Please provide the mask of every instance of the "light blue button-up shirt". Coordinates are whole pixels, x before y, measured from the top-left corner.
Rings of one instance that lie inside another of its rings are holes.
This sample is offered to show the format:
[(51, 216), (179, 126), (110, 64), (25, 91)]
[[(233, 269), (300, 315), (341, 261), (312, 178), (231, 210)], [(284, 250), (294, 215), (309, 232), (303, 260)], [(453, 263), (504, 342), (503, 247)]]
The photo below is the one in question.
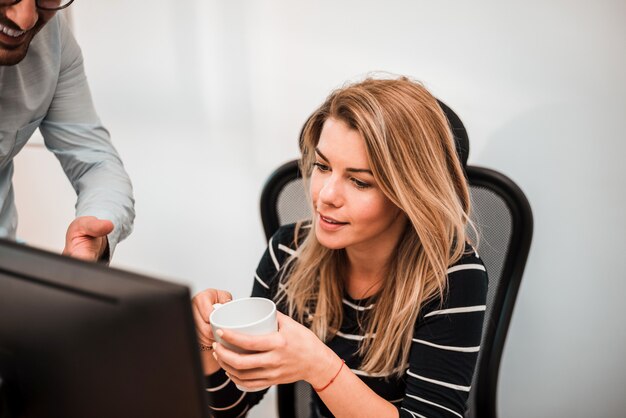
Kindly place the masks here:
[(84, 71), (81, 51), (62, 16), (56, 15), (34, 38), (26, 56), (19, 64), (12, 66), (0, 66), (0, 236), (15, 239), (17, 219), (12, 182), (14, 156), (20, 151), (37, 128), (41, 131), (46, 147), (55, 154), (77, 194), (76, 216), (94, 216), (112, 221), (116, 229), (108, 236), (111, 254), (117, 244), (131, 232), (134, 218), (134, 203), (131, 183), (118, 154), (111, 143), (108, 131), (103, 127), (95, 111)]

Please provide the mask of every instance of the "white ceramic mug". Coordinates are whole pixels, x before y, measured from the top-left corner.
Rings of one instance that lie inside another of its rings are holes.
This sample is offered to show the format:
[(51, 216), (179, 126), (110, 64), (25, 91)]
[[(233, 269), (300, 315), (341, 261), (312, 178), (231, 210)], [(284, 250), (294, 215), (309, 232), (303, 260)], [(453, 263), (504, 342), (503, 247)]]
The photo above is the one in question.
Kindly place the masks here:
[[(248, 297), (234, 300), (224, 304), (214, 304), (214, 309), (209, 318), (210, 323), (214, 337), (217, 341), (232, 350), (241, 353), (249, 353), (249, 351), (240, 348), (224, 341), (216, 334), (218, 329), (230, 330), (249, 335), (264, 335), (277, 331), (277, 326), (276, 307), (274, 302), (269, 299), (257, 297)], [(249, 392), (262, 390), (266, 388), (260, 388), (250, 389), (236, 385), (240, 390)]]

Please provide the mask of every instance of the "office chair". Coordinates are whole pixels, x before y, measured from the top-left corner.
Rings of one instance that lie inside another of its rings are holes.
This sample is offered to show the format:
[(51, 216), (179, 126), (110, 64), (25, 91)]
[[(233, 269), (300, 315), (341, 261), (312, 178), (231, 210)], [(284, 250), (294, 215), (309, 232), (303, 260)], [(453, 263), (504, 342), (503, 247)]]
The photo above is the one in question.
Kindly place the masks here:
[[(472, 218), (479, 232), (479, 253), (487, 269), (489, 280), (486, 310), (480, 351), (465, 414), (465, 418), (497, 418), (497, 386), (500, 362), (505, 341), (517, 294), (529, 251), (532, 237), (533, 221), (531, 208), (523, 192), (511, 179), (496, 171), (486, 168), (466, 165), (469, 149), (469, 142), (467, 133), (459, 117), (445, 103), (439, 102), (447, 117), (455, 137), (458, 152), (469, 182), (472, 205)], [(270, 175), (261, 194), (261, 217), (267, 240), (282, 225), (309, 218), (310, 211), (297, 160), (292, 160), (281, 166)], [(305, 418), (309, 416), (311, 389), (304, 381), (277, 387), (279, 418)]]

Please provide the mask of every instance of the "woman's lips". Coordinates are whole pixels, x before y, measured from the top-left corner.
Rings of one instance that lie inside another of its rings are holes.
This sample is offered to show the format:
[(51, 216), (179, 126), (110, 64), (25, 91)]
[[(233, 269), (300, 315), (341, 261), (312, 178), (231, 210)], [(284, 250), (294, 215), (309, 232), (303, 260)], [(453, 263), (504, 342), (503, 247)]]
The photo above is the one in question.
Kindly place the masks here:
[(339, 229), (348, 224), (348, 222), (342, 222), (330, 217), (322, 215), (321, 213), (318, 213), (319, 224), (321, 228), (330, 231), (334, 231)]

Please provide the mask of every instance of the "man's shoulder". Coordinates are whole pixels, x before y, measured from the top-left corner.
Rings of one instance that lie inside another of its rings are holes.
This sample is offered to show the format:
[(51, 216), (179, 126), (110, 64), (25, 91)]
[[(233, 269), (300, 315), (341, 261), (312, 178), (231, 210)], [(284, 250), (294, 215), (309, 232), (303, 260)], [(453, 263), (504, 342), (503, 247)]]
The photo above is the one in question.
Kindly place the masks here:
[(81, 57), (81, 52), (72, 32), (70, 24), (64, 16), (57, 14), (47, 23), (35, 37), (32, 42), (27, 55), (24, 61), (30, 61), (24, 65), (32, 65), (41, 66), (43, 62), (57, 77), (60, 70), (69, 66)]
[(57, 14), (47, 23), (33, 39), (30, 48), (34, 50), (29, 52), (29, 56), (31, 52), (40, 52), (42, 49), (48, 51), (56, 51), (56, 53), (60, 53), (62, 42), (62, 33), (64, 29), (69, 31), (69, 27), (65, 19)]

